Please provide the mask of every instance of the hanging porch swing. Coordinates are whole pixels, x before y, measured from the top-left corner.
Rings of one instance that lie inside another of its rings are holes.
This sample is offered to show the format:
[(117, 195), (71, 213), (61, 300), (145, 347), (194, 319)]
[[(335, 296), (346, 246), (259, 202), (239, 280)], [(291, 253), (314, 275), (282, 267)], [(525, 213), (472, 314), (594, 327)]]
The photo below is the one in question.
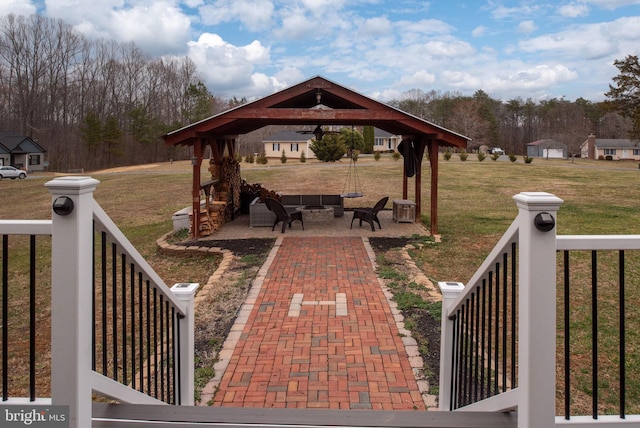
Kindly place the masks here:
[(350, 160), (347, 175), (341, 196), (344, 198), (358, 198), (364, 196), (356, 165), (357, 158), (360, 152), (360, 150), (355, 149), (353, 140), (355, 131), (353, 125), (350, 139), (350, 143), (347, 149), (347, 154)]

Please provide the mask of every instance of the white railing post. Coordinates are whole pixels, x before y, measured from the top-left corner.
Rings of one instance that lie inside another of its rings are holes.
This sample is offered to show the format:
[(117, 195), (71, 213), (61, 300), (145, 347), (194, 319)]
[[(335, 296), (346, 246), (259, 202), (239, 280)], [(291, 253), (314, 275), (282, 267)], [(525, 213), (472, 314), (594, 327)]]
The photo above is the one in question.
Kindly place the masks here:
[(53, 205), (52, 222), (51, 347), (51, 384), (52, 404), (69, 406), (69, 428), (85, 428), (91, 426), (92, 402), (91, 377), (92, 329), (92, 286), (93, 276), (92, 265), (93, 243), (93, 193), (99, 181), (89, 177), (58, 177), (45, 184), (52, 196)]
[(451, 305), (457, 297), (464, 289), (464, 284), (457, 282), (438, 282), (442, 295), (441, 335), (439, 398), (439, 409), (445, 411), (450, 411), (451, 402), (452, 357), (453, 335), (453, 327), (454, 323), (449, 319), (449, 309)]
[(519, 208), (519, 289), (518, 305), (519, 309), (518, 350), (518, 428), (555, 428), (556, 332), (556, 232), (555, 221), (558, 210), (563, 201), (552, 194), (541, 192), (524, 192), (513, 197)]
[(196, 291), (199, 286), (199, 283), (178, 283), (171, 287), (171, 290), (180, 301), (184, 303), (185, 311), (185, 318), (181, 320), (179, 329), (180, 339), (179, 347), (181, 368), (180, 375), (180, 389), (181, 405), (194, 405), (194, 386), (195, 356), (194, 352), (195, 346), (194, 331), (195, 327), (194, 316), (194, 302)]

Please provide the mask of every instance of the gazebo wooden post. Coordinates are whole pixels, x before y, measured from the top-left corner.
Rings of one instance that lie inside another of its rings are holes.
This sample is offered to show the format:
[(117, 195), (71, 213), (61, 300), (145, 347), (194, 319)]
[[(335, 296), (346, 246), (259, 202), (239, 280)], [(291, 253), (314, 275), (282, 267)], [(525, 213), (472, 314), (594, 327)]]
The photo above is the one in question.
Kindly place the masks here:
[(408, 199), (408, 178), (406, 174), (406, 168), (403, 163), (403, 199)]
[(192, 196), (192, 215), (193, 219), (192, 232), (192, 237), (197, 240), (200, 236), (199, 230), (200, 228), (200, 194), (201, 172), (202, 152), (203, 146), (206, 142), (205, 139), (202, 139), (194, 144), (194, 154), (191, 160), (193, 169)]
[(431, 215), (430, 222), (431, 234), (434, 235), (438, 234), (437, 202), (438, 194), (438, 154), (439, 146), (437, 140), (430, 138), (428, 151), (431, 169)]
[(422, 184), (422, 167), (426, 142), (421, 137), (415, 144), (414, 146), (417, 163), (416, 168), (416, 174), (414, 191), (414, 195), (416, 206), (416, 214), (419, 220), (421, 216), (421, 198), (422, 194), (421, 190)]

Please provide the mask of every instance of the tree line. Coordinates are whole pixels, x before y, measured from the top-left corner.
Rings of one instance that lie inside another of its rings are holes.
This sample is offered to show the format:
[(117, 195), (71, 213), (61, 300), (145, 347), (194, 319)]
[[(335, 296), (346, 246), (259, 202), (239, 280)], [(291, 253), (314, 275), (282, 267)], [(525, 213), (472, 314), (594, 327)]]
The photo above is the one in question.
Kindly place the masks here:
[(201, 82), (195, 64), (187, 57), (153, 58), (145, 54), (133, 43), (124, 44), (106, 40), (90, 41), (63, 21), (34, 15), (28, 17), (9, 15), (0, 18), (0, 129), (19, 132), (34, 139), (46, 149), (50, 170), (65, 171), (82, 168), (90, 170), (126, 164), (146, 163), (189, 156), (188, 150), (164, 146), (160, 137), (167, 132), (229, 108), (232, 103), (239, 104), (242, 100), (224, 100), (213, 96)]
[[(33, 15), (28, 17), (9, 15), (0, 18), (0, 130), (17, 131), (38, 141), (46, 150), (50, 170), (63, 171), (82, 168), (88, 170), (114, 166), (180, 159), (190, 156), (187, 148), (165, 147), (160, 137), (167, 132), (244, 103), (246, 99), (224, 99), (211, 93), (202, 82), (195, 64), (187, 57), (149, 57), (134, 44), (102, 40), (89, 40), (62, 20)], [(540, 139), (551, 138), (566, 144), (573, 153), (592, 131), (600, 138), (627, 138), (640, 122), (633, 99), (621, 100), (630, 93), (623, 85), (633, 85), (635, 80), (623, 79), (625, 73), (636, 73), (637, 56), (616, 63), (621, 73), (608, 94), (613, 100), (593, 102), (580, 98), (574, 101), (556, 98), (540, 101), (519, 98), (503, 101), (493, 98), (481, 90), (470, 96), (449, 92), (410, 90), (388, 104), (414, 115), (472, 138), (471, 150), (481, 145), (502, 147), (510, 153), (525, 154), (527, 143)], [(245, 154), (263, 151), (261, 139), (274, 128), (270, 127), (240, 137), (240, 152)]]

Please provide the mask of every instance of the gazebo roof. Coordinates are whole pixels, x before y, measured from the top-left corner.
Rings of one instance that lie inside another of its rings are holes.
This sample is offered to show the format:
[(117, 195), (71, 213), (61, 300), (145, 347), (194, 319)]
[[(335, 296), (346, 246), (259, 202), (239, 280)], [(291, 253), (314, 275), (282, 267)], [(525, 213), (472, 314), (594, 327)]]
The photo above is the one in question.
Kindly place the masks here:
[(421, 136), (437, 141), (438, 145), (466, 148), (469, 138), (365, 96), (322, 77), (318, 76), (268, 96), (221, 113), (171, 132), (164, 136), (166, 145), (192, 145), (204, 138), (212, 138), (245, 134), (269, 125), (298, 125), (305, 126), (328, 125), (351, 125), (358, 126), (371, 125), (395, 135), (414, 136)]

